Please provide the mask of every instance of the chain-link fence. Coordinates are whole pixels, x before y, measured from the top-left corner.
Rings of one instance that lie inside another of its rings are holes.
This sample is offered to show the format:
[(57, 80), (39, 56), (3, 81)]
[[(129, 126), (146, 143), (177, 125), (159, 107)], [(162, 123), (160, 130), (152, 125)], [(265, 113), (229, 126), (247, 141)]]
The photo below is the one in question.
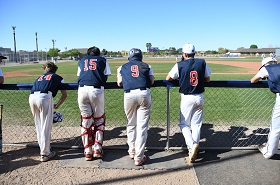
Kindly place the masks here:
[[(248, 81), (214, 81), (206, 84), (204, 95), (205, 101), (205, 107), (200, 146), (203, 148), (238, 148), (243, 147), (250, 148), (266, 141), (270, 123), (272, 109), (275, 101), (275, 96), (267, 87), (267, 82), (261, 82), (257, 84), (252, 84)], [(153, 149), (186, 149), (185, 142), (178, 125), (179, 121), (180, 107), (180, 95), (178, 91), (178, 82), (167, 83), (163, 81), (156, 81), (154, 86), (151, 88), (152, 102), (147, 142), (146, 147)], [(35, 127), (28, 100), (32, 84), (5, 84), (0, 86), (0, 104), (4, 105), (3, 112), (3, 144), (8, 145), (30, 145), (37, 144)], [(111, 82), (105, 86), (105, 103), (106, 125), (104, 147), (107, 148), (126, 149), (126, 124), (127, 122), (123, 107), (123, 90), (117, 87), (116, 83)], [(62, 113), (65, 118), (63, 122), (53, 124), (51, 145), (58, 147), (73, 147), (82, 148), (82, 142), (80, 136), (80, 114), (77, 101), (77, 84), (69, 84), (68, 97), (65, 102), (57, 111)], [(59, 93), (55, 100), (60, 97)]]
[(36, 63), (40, 61), (46, 61), (51, 59), (51, 57), (48, 57), (48, 52), (46, 47), (45, 50), (46, 51), (40, 50), (38, 50), (38, 52), (35, 50), (31, 51), (25, 50), (20, 50), (16, 52), (16, 55), (13, 51), (9, 50), (4, 50), (0, 51), (4, 57), (8, 58), (3, 60), (3, 65), (9, 65), (10, 63), (14, 63), (16, 60), (16, 62), (21, 64), (27, 62), (34, 62)]

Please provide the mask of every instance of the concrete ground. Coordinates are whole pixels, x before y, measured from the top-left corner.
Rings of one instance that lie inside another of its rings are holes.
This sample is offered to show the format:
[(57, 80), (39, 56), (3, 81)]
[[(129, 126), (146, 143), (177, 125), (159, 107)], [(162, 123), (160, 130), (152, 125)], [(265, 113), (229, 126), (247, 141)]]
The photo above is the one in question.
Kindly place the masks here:
[(272, 185), (280, 184), (280, 150), (274, 155), (272, 159), (267, 160), (256, 150), (200, 150), (198, 154), (196, 162), (192, 164), (188, 163), (187, 155), (185, 151), (146, 151), (147, 160), (145, 164), (139, 167), (134, 165), (134, 162), (128, 156), (126, 150), (106, 150), (103, 159), (101, 159), (90, 161), (85, 161), (81, 150), (72, 150), (60, 157), (60, 163), (62, 167), (81, 167), (95, 168), (118, 169), (129, 169), (133, 170), (137, 169), (148, 170), (175, 170), (193, 169), (188, 171), (189, 174), (181, 178), (186, 178), (189, 176), (196, 176), (192, 180), (191, 184), (209, 185), (226, 184), (253, 184)]

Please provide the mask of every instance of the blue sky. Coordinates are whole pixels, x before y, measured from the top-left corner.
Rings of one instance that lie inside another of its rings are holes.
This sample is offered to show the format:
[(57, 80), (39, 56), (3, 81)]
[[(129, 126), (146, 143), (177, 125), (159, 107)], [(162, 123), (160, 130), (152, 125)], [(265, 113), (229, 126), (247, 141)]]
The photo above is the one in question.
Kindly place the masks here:
[(86, 48), (94, 46), (111, 51), (115, 51), (128, 50), (134, 47), (146, 50), (146, 42), (151, 43), (153, 47), (159, 47), (159, 49), (165, 49), (170, 47), (181, 48), (184, 43), (193, 43), (198, 51), (207, 50), (218, 50), (219, 47), (230, 49), (236, 49), (240, 47), (249, 48), (251, 44), (256, 44), (259, 48), (272, 47), (280, 47), (280, 0), (192, 0), (143, 0), (139, 1), (127, 0), (0, 0), (0, 47), (10, 48), (14, 49), (14, 44), (12, 26), (16, 26), (16, 34), (17, 50), (36, 50), (36, 41), (35, 32), (38, 32), (38, 46), (39, 50), (43, 50), (52, 48), (52, 39), (56, 40), (55, 47), (61, 50), (76, 48)]

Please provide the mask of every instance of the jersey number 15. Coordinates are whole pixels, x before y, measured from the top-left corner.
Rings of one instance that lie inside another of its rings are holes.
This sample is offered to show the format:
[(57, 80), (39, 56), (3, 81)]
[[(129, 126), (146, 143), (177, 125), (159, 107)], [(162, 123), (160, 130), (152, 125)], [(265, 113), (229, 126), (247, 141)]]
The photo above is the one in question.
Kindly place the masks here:
[(88, 69), (93, 70), (95, 70), (97, 65), (95, 61), (97, 61), (97, 59), (90, 59), (89, 64), (88, 66), (88, 59), (87, 59), (85, 60), (84, 61), (84, 71), (87, 71)]

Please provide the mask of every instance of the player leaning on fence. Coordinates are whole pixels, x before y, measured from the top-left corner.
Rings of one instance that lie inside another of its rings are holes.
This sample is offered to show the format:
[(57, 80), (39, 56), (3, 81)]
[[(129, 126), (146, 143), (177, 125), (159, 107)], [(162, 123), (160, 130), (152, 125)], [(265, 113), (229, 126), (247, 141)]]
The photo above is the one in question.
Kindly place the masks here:
[(111, 71), (108, 63), (105, 58), (100, 56), (100, 52), (99, 48), (94, 46), (88, 49), (87, 56), (83, 57), (78, 63), (78, 69), (77, 76), (79, 76), (78, 81), (78, 103), (80, 111), (82, 121), (81, 126), (81, 137), (83, 142), (84, 148), (85, 160), (89, 161), (93, 158), (102, 158), (103, 153), (102, 146), (104, 137), (105, 125), (105, 121), (106, 119), (104, 109), (104, 86), (106, 82), (109, 75), (111, 75)]
[(209, 82), (210, 80), (211, 71), (206, 63), (204, 59), (194, 58), (195, 54), (195, 49), (194, 45), (188, 43), (183, 46), (182, 51), (182, 61), (176, 63), (165, 79), (169, 81), (179, 79), (179, 92), (181, 93), (180, 116), (180, 121), (179, 125), (183, 135), (189, 152), (189, 156), (190, 162), (194, 162), (196, 158), (198, 150), (200, 138), (200, 133), (201, 129), (204, 110), (204, 98), (203, 94), (204, 90), (204, 82)]
[[(29, 102), (30, 106), (34, 119), (39, 147), (40, 147), (40, 156), (41, 154), (40, 161), (43, 162), (48, 161), (56, 155), (55, 151), (51, 151), (50, 143), (51, 139), (51, 134), (53, 119), (53, 108), (56, 109), (60, 107), (67, 98), (67, 91), (62, 89), (66, 87), (63, 82), (64, 82), (62, 77), (56, 74), (58, 67), (52, 62), (48, 62), (43, 65), (44, 74), (38, 77), (35, 81), (31, 90), (31, 93), (29, 97)], [(58, 102), (55, 105), (52, 98), (56, 96), (59, 88), (61, 92), (61, 96)]]
[(270, 128), (270, 130), (267, 143), (263, 145), (259, 145), (258, 150), (263, 154), (264, 158), (268, 159), (272, 157), (277, 151), (279, 145), (280, 131), (280, 78), (280, 64), (278, 64), (276, 59), (271, 57), (267, 57), (262, 60), (262, 66), (257, 74), (251, 79), (251, 83), (255, 83), (262, 79), (267, 79), (268, 85), (272, 93), (276, 94), (276, 99), (272, 114), (272, 118)]
[(148, 124), (150, 116), (150, 111), (152, 102), (150, 90), (151, 84), (155, 83), (154, 82), (154, 75), (151, 66), (146, 63), (142, 62), (143, 56), (141, 50), (137, 48), (132, 48), (129, 52), (129, 61), (125, 64), (121, 66), (117, 69), (117, 83), (119, 87), (123, 86), (124, 92), (124, 108), (126, 116), (128, 121), (127, 126), (127, 141), (129, 148), (128, 152), (131, 159), (134, 159), (135, 166), (140, 166), (146, 161), (146, 157), (144, 154), (145, 146), (147, 138)]

